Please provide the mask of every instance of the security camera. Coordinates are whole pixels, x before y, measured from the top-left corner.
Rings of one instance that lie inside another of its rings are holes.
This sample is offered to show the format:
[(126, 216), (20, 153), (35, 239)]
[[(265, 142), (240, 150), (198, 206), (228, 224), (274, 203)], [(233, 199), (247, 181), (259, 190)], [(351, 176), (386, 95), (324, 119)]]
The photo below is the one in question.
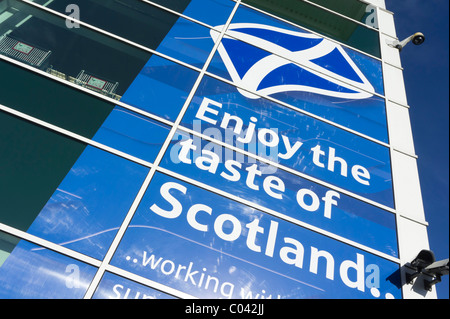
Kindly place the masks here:
[(414, 268), (420, 269), (421, 270), (429, 266), (433, 263), (435, 262), (435, 257), (433, 252), (429, 250), (421, 250), (414, 260), (412, 261), (410, 265)]
[(397, 40), (390, 42), (387, 41), (388, 45), (392, 47), (396, 48), (400, 51), (405, 47), (407, 43), (411, 42), (415, 45), (420, 45), (425, 41), (425, 37), (423, 33), (419, 32), (416, 32), (416, 33), (412, 35), (401, 41)]
[(417, 256), (406, 266), (414, 271), (414, 273), (410, 274), (406, 274), (406, 281), (409, 285), (412, 281), (422, 273), (422, 270), (431, 265), (435, 262), (435, 257), (433, 252), (429, 250), (421, 250)]
[(445, 260), (438, 261), (431, 264), (423, 269), (422, 272), (423, 273), (432, 277), (434, 278), (430, 281), (431, 280), (424, 280), (424, 288), (430, 291), (431, 291), (432, 286), (441, 281), (441, 276), (450, 274), (449, 273), (449, 259), (445, 259)]
[(412, 37), (412, 43), (415, 45), (420, 45), (425, 41), (425, 37), (422, 33), (419, 32), (415, 33)]

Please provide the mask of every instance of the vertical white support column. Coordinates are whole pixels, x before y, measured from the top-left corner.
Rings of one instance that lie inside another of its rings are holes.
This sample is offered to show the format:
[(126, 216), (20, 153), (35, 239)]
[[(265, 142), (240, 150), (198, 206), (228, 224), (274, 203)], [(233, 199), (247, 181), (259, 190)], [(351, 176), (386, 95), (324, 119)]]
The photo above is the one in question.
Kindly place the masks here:
[(400, 54), (398, 50), (387, 45), (397, 39), (393, 13), (385, 9), (383, 0), (368, 1), (378, 6), (378, 18), (386, 101), (389, 142), (391, 149), (392, 173), (397, 223), (399, 251), (401, 263), (401, 270), (403, 297), (407, 299), (424, 298), (437, 298), (434, 287), (430, 293), (423, 286), (423, 277), (418, 277), (413, 284), (405, 284), (405, 265), (413, 260), (422, 249), (429, 249), (429, 245), (425, 215), (422, 199), (417, 163), (409, 114), (409, 109), (404, 82)]

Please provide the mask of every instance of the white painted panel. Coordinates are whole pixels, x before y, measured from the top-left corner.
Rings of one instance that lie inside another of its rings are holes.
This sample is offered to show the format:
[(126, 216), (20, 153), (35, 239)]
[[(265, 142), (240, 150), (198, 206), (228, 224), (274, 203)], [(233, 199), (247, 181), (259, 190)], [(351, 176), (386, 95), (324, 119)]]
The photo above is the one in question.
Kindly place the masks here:
[(414, 220), (425, 222), (423, 205), (416, 159), (412, 157), (396, 151), (392, 151), (392, 152), (392, 169), (393, 175), (394, 197), (397, 211), (402, 215)]
[(411, 128), (409, 112), (409, 108), (400, 105), (392, 102), (388, 100), (386, 104), (387, 108), (387, 116), (389, 132), (389, 139), (390, 143), (394, 149), (399, 151), (404, 152), (410, 155), (415, 155), (415, 151), (412, 132)]
[(378, 10), (378, 18), (379, 28), (380, 32), (395, 38), (397, 37), (394, 20), (393, 14), (391, 12), (384, 10)]
[(380, 44), (382, 57), (384, 62), (388, 63), (396, 67), (401, 68), (402, 66), (400, 57), (399, 50), (391, 46), (389, 46), (389, 43), (391, 43), (397, 39), (395, 38), (381, 33), (380, 36)]
[(403, 73), (401, 69), (398, 68), (385, 63), (383, 63), (383, 71), (385, 86), (385, 91), (386, 97), (390, 100), (401, 104), (407, 106), (407, 101), (404, 83)]

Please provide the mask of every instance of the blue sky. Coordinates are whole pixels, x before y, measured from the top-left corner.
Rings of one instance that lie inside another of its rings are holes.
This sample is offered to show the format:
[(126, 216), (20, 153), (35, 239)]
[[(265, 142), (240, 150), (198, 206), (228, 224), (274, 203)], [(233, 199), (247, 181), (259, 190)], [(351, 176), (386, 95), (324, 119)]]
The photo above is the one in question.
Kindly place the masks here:
[[(397, 35), (401, 40), (416, 32), (423, 32), (427, 40), (420, 46), (408, 45), (401, 51), (401, 58), (404, 71), (405, 82), (416, 152), (418, 156), (418, 166), (426, 217), (429, 224), (428, 231), (431, 249), (435, 254), (437, 260), (449, 258), (449, 90), (449, 32), (449, 0), (409, 0), (405, 1), (393, 0), (385, 0), (387, 9), (393, 12), (396, 25)], [(449, 299), (449, 276), (444, 276), (441, 283), (437, 285), (438, 298)]]

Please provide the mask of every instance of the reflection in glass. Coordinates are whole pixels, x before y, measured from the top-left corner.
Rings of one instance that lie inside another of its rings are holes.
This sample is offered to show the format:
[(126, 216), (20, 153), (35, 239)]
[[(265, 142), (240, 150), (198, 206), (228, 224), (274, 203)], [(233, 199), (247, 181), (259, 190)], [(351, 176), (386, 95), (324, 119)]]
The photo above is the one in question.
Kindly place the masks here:
[[(157, 172), (153, 178), (111, 262), (115, 266), (200, 298), (293, 298), (374, 298), (370, 289), (356, 289), (355, 279), (347, 280), (347, 269), (342, 269), (350, 263), (356, 267), (355, 259), (362, 271), (358, 281), (364, 288), (366, 265), (375, 264), (379, 270), (379, 292), (401, 298), (401, 290), (386, 279), (399, 269), (399, 265), (395, 263), (265, 213)], [(353, 267), (348, 273), (352, 279), (356, 277)]]
[[(375, 56), (381, 57), (378, 32), (357, 23), (313, 5), (302, 1), (284, 0), (280, 1), (260, 0), (246, 0), (243, 2), (251, 5), (309, 29), (325, 35)], [(362, 15), (358, 20), (369, 18), (364, 11), (360, 10)], [(340, 6), (342, 5), (342, 1), (335, 2)]]
[(0, 223), (26, 231), (77, 159), (85, 148), (85, 144), (13, 116), (0, 110), (0, 152), (1, 156), (0, 161), (0, 201), (2, 205), (0, 212)]
[(42, 76), (30, 70), (25, 69), (6, 61), (0, 60), (0, 99), (1, 104), (81, 135), (90, 139), (102, 124), (113, 108), (114, 105), (91, 95), (70, 87), (59, 82)]
[(0, 26), (0, 53), (31, 66), (48, 72), (54, 75), (88, 88), (118, 100), (139, 71), (149, 58), (151, 54), (103, 35), (82, 26), (75, 28), (67, 28), (65, 19), (48, 13), (32, 6), (19, 1), (11, 0), (1, 7), (2, 15)]
[(338, 1), (320, 0), (308, 0), (317, 4), (334, 11), (344, 15), (357, 21), (359, 21), (373, 27), (378, 28), (376, 22), (376, 17), (374, 16), (376, 13), (374, 5), (368, 4), (358, 0), (342, 0)]
[(149, 169), (132, 162), (92, 147), (88, 145), (82, 154), (53, 194), (28, 230), (32, 234), (98, 259), (102, 260), (131, 206)]
[(104, 275), (94, 295), (93, 294), (93, 299), (173, 299), (174, 297), (153, 289), (113, 274), (107, 272)]
[[(80, 20), (94, 26), (164, 54), (169, 55), (185, 62), (190, 63), (201, 68), (214, 44), (209, 38), (209, 29), (164, 10), (139, 0), (117, 1), (77, 0), (77, 5), (80, 11)], [(66, 15), (67, 6), (71, 4), (74, 0), (57, 0), (51, 2), (48, 7)], [(177, 8), (181, 9), (188, 4), (180, 4)]]
[(0, 299), (20, 299), (24, 298), (35, 299), (79, 299), (83, 297), (88, 287), (96, 272), (96, 268), (42, 247), (37, 246), (33, 244), (23, 240), (19, 242), (17, 238), (0, 232)]

